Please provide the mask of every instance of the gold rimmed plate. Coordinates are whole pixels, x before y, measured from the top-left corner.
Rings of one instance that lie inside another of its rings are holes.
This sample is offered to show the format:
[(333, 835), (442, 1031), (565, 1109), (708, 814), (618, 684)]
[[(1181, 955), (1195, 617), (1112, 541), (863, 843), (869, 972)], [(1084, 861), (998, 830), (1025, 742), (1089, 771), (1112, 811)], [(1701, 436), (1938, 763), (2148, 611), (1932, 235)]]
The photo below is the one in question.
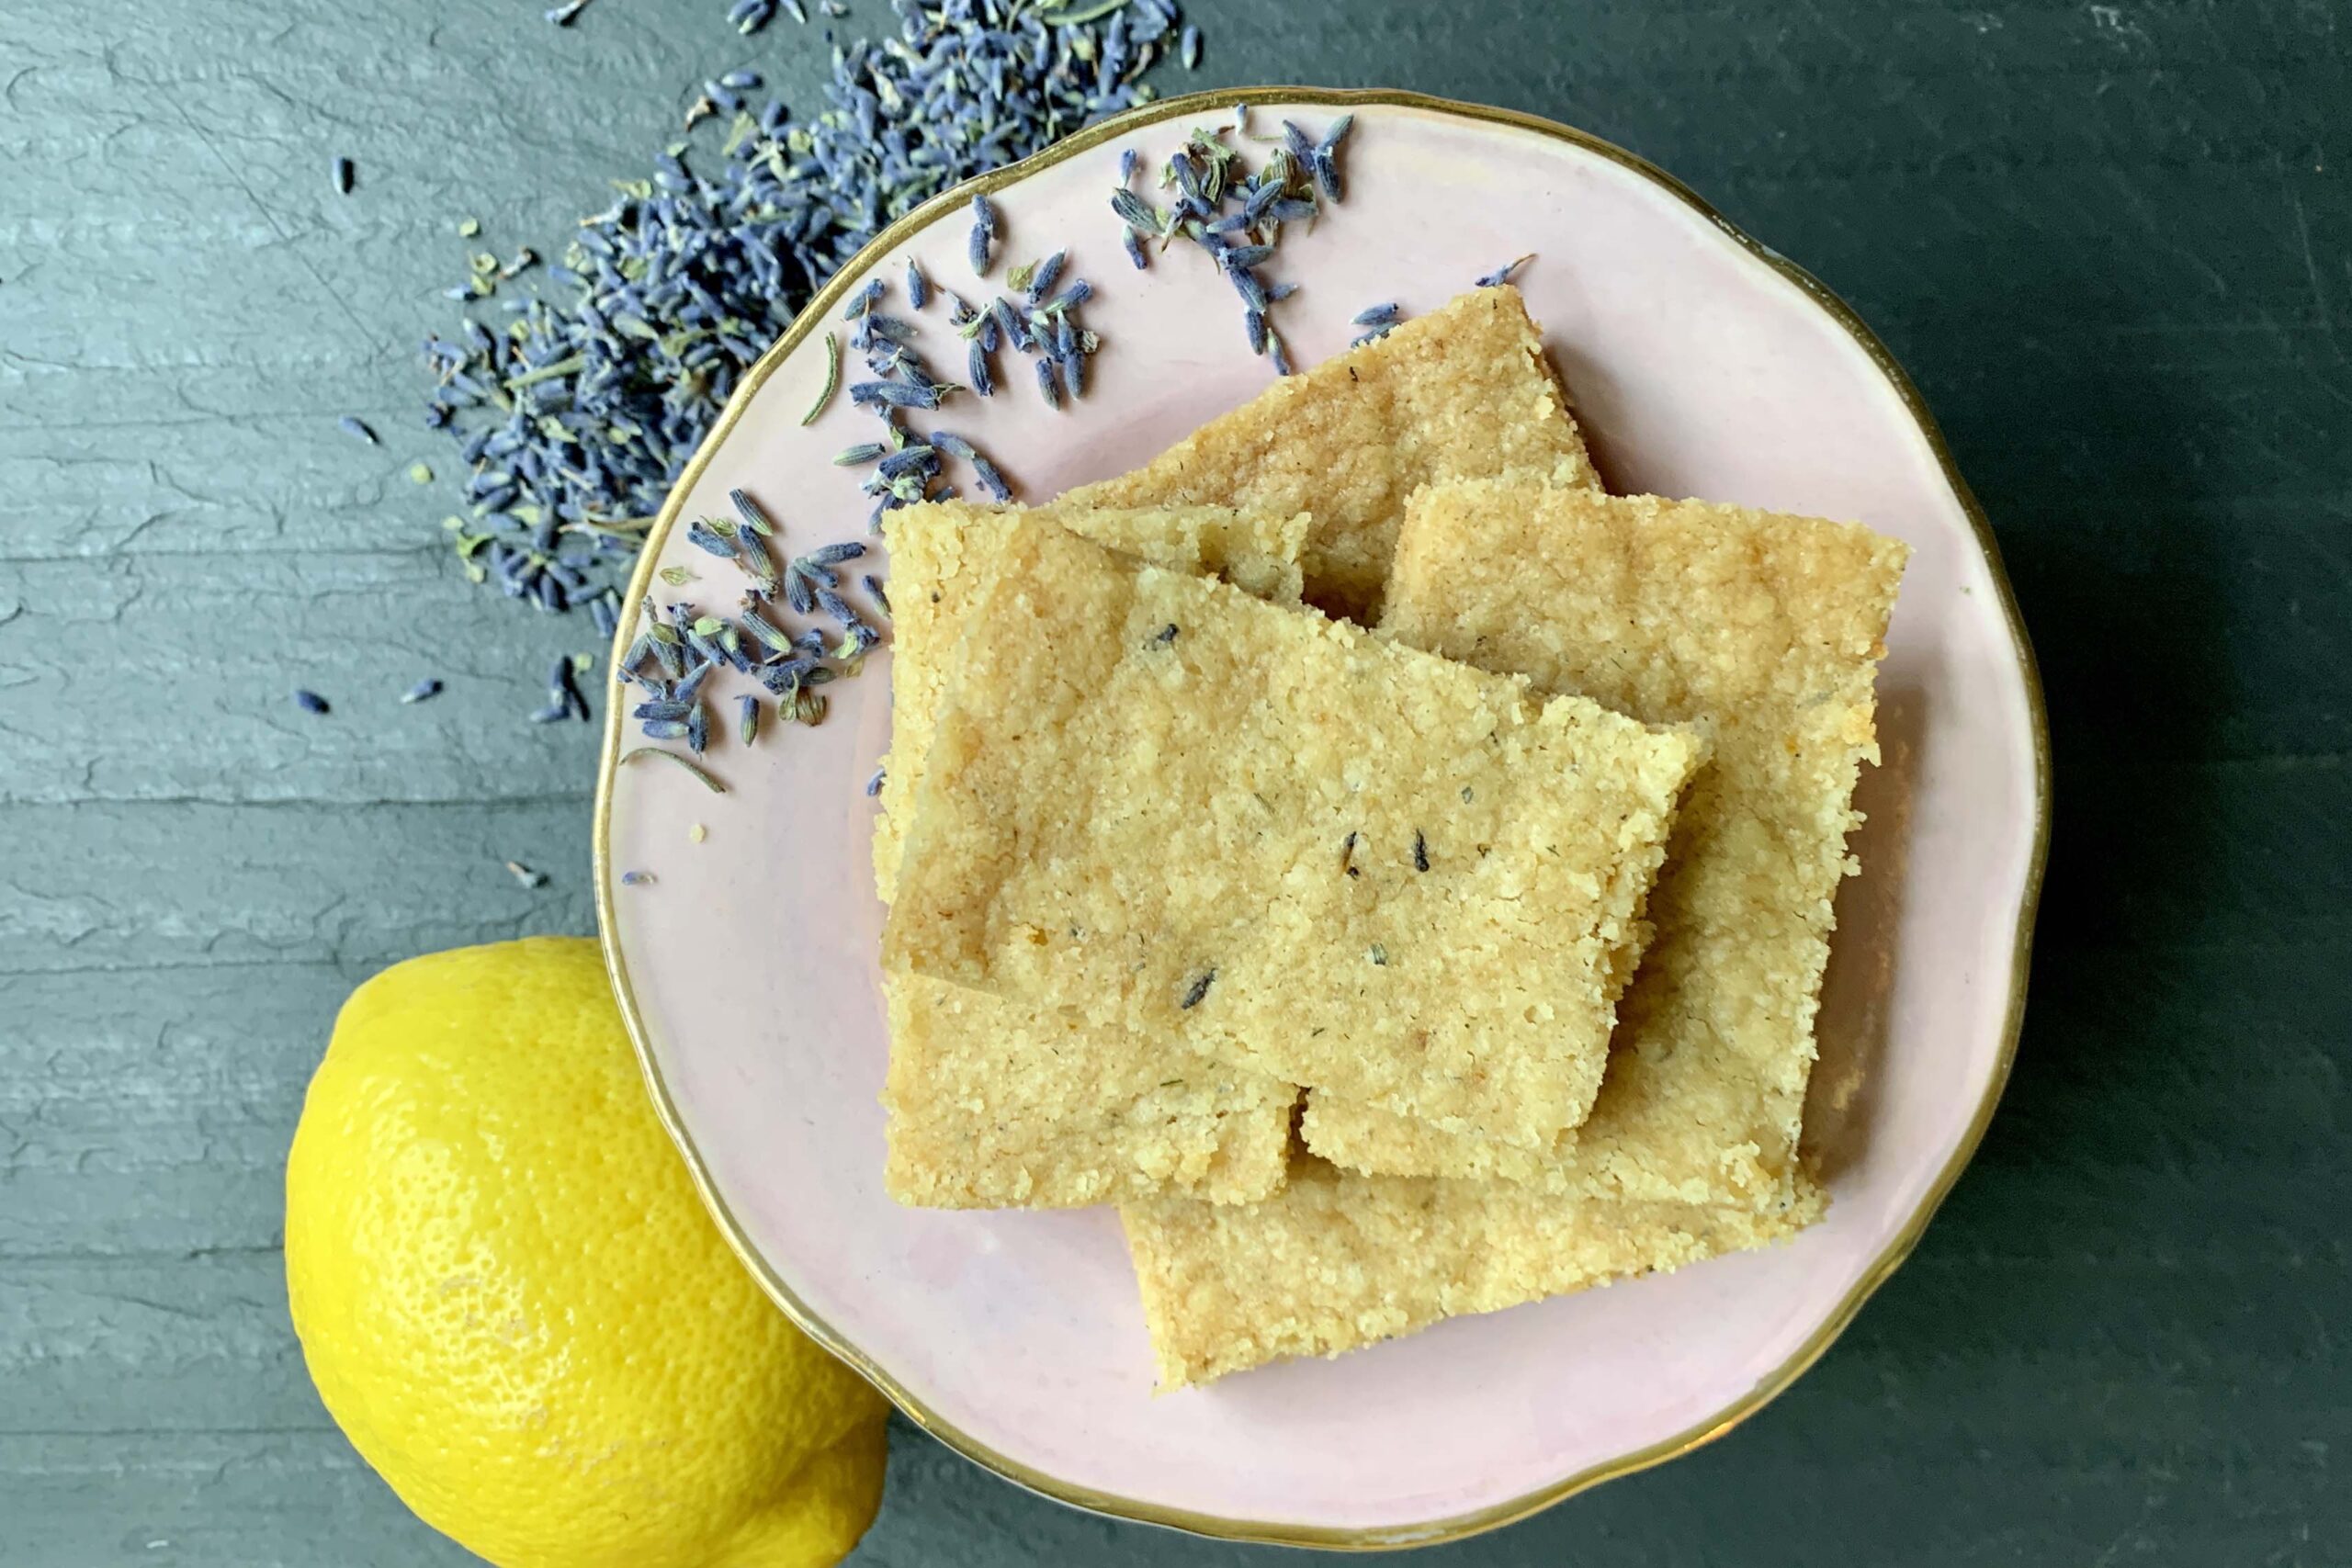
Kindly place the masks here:
[[(1260, 126), (1354, 115), (1345, 204), (1283, 244), (1274, 271), (1303, 285), (1276, 316), (1297, 360), (1340, 352), (1368, 304), (1430, 310), (1511, 256), (1535, 254), (1518, 276), (1611, 486), (1866, 521), (1915, 547), (1881, 681), (1883, 764), (1863, 781), (1862, 874), (1843, 892), (1807, 1128), (1834, 1200), (1830, 1218), (1787, 1247), (1471, 1320), (1330, 1361), (1286, 1364), (1159, 1399), (1116, 1221), (1108, 1212), (949, 1213), (901, 1210), (882, 1192), (884, 1041), (865, 784), (888, 740), (888, 655), (831, 687), (828, 722), (717, 742), (704, 761), (723, 795), (676, 767), (620, 764), (639, 742), (612, 691), (595, 816), (597, 895), (608, 965), (658, 1105), (729, 1238), (782, 1307), (946, 1443), (1018, 1483), (1073, 1505), (1225, 1537), (1330, 1547), (1393, 1547), (1468, 1535), (1689, 1449), (1736, 1425), (1808, 1367), (1909, 1250), (1984, 1131), (2014, 1052), (2048, 821), (2047, 739), (2030, 653), (1988, 531), (1911, 386), (1854, 315), (1804, 274), (1730, 227), (1674, 180), (1617, 148), (1534, 118), (1396, 93), (1265, 87), (1201, 95), (1136, 109), (987, 178), (1012, 258), (1067, 249), (1102, 344), (1085, 400), (1050, 411), (1023, 379), (929, 417), (980, 445), (1031, 500), (1130, 468), (1266, 385), (1229, 288), (1187, 246), (1133, 271), (1106, 201), (1125, 148), (1156, 168), (1193, 126), (1248, 110)], [(873, 434), (872, 420), (838, 397), (812, 424), (842, 300), (875, 276), (899, 290), (908, 259), (976, 302), (1003, 286), (970, 274), (962, 190), (895, 223), (839, 275), (752, 371), (662, 512), (630, 595), (732, 611), (746, 580), (685, 541), (682, 518), (728, 514), (730, 489), (752, 491), (784, 525), (783, 553), (866, 536), (869, 501), (831, 455)], [(928, 355), (951, 376), (962, 352), (936, 306), (921, 314)], [(710, 692), (731, 715), (735, 676)]]

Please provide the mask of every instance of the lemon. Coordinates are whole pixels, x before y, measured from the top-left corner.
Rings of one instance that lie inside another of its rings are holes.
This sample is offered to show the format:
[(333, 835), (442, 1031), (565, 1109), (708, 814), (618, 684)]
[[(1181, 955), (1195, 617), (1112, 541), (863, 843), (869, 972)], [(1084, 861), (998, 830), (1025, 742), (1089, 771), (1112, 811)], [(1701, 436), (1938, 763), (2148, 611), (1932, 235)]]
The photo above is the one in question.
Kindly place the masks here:
[(346, 1002), (308, 1096), (288, 1159), (285, 1248), (293, 1322), (323, 1403), (357, 1449), (421, 1517), (502, 1568), (822, 1568), (852, 1549), (877, 1510), (885, 1465), (885, 1402), (797, 1329), (764, 1297), (718, 1232), (653, 1112), (592, 942), (534, 940), (444, 953), (396, 965), (361, 987)]

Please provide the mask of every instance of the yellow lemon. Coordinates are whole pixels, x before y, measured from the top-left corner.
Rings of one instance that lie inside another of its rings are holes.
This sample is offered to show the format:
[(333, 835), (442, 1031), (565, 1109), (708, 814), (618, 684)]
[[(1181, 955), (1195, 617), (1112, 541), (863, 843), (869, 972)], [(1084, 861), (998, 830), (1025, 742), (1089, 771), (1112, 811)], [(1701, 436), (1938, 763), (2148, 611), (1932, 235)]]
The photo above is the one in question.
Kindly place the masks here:
[(762, 1293), (714, 1227), (651, 1108), (592, 942), (537, 939), (446, 953), (399, 964), (359, 987), (344, 1008), (307, 1100), (288, 1159), (285, 1247), (292, 1318), (323, 1402), (356, 1448), (418, 1516), (502, 1568), (822, 1568), (847, 1554), (876, 1513), (885, 1469), (885, 1404), (865, 1383), (795, 1329)]

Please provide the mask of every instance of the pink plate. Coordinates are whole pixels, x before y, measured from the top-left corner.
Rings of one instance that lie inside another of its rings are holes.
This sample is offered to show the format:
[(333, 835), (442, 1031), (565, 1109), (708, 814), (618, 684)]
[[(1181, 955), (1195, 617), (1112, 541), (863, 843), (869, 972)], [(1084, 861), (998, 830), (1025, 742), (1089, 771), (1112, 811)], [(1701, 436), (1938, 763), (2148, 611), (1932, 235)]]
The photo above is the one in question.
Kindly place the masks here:
[[(1915, 547), (1881, 681), (1884, 766), (1863, 780), (1862, 874), (1844, 890), (1808, 1123), (1835, 1199), (1829, 1220), (1786, 1247), (1437, 1328), (1336, 1360), (1286, 1364), (1156, 1399), (1136, 1292), (1111, 1212), (935, 1213), (898, 1208), (882, 1191), (884, 1052), (865, 783), (888, 740), (888, 657), (830, 688), (830, 721), (733, 741), (734, 676), (713, 682), (729, 731), (706, 759), (729, 793), (711, 795), (682, 768), (617, 761), (639, 743), (612, 692), (595, 826), (598, 897), (608, 963), (658, 1103), (723, 1228), (779, 1303), (946, 1442), (1014, 1480), (1071, 1504), (1220, 1535), (1306, 1544), (1393, 1546), (1466, 1535), (1696, 1445), (1756, 1408), (1805, 1369), (1908, 1250), (1984, 1131), (2013, 1053), (2047, 826), (2046, 737), (2030, 654), (1989, 536), (1910, 387), (1866, 330), (1816, 284), (1726, 225), (1669, 178), (1616, 148), (1532, 118), (1396, 94), (1264, 88), (1182, 98), (1135, 111), (990, 178), (1009, 261), (1063, 248), (1098, 293), (1084, 313), (1105, 344), (1082, 402), (1049, 412), (1024, 375), (991, 400), (956, 397), (948, 413), (1032, 500), (1130, 468), (1265, 386), (1272, 369), (1247, 352), (1237, 299), (1190, 246), (1132, 271), (1106, 200), (1125, 147), (1156, 168), (1190, 128), (1249, 105), (1256, 127), (1356, 114), (1344, 206), (1283, 242), (1274, 273), (1306, 285), (1274, 317), (1300, 363), (1342, 350), (1355, 311), (1384, 299), (1425, 311), (1511, 256), (1535, 253), (1518, 277), (1611, 486), (1861, 520)], [(807, 427), (845, 295), (878, 276), (899, 310), (906, 259), (977, 301), (1004, 284), (971, 275), (962, 192), (895, 224), (834, 280), (754, 369), (666, 507), (632, 594), (732, 611), (743, 577), (687, 542), (678, 518), (729, 514), (729, 489), (748, 488), (780, 521), (786, 553), (865, 535), (868, 502), (831, 454), (876, 430), (843, 397)], [(959, 379), (963, 355), (936, 302), (920, 316), (931, 361)], [(682, 588), (653, 576), (672, 565), (695, 573)]]

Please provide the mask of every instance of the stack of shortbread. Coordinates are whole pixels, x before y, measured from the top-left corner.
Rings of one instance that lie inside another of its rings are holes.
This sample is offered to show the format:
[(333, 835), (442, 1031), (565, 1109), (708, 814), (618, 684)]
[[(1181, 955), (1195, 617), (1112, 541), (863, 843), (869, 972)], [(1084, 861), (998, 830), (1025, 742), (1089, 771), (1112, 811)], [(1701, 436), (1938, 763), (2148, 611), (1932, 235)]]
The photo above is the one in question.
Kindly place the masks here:
[(890, 513), (895, 723), (876, 846), (890, 1030), (888, 1190), (907, 1204), (966, 1208), (1120, 1205), (1165, 1388), (1300, 1354), (1331, 1354), (1428, 1325), (1786, 1238), (1825, 1210), (1797, 1153), (1817, 1002), (1860, 763), (1875, 758), (1872, 682), (1906, 548), (1858, 525), (1603, 491), (1516, 289), (1487, 287), (1272, 389), (1138, 470), (1025, 511), (932, 503)]

